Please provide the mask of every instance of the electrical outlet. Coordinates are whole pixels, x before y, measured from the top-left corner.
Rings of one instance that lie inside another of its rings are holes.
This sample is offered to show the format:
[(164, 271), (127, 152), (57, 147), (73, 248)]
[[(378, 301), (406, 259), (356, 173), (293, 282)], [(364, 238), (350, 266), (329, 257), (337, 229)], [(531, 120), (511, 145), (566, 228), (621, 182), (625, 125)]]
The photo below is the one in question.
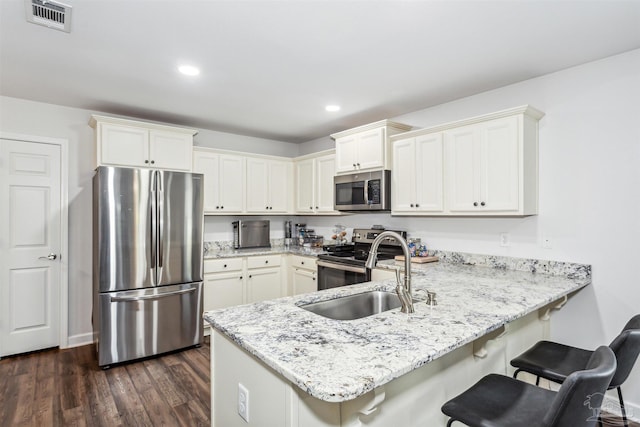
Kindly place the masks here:
[(245, 386), (238, 382), (238, 413), (248, 424), (249, 420), (249, 391)]
[(509, 234), (507, 233), (501, 233), (500, 236), (500, 246), (503, 247), (508, 247), (510, 242), (509, 241)]
[(542, 247), (546, 249), (551, 249), (552, 247), (552, 243), (551, 238), (547, 236), (543, 236), (542, 239)]

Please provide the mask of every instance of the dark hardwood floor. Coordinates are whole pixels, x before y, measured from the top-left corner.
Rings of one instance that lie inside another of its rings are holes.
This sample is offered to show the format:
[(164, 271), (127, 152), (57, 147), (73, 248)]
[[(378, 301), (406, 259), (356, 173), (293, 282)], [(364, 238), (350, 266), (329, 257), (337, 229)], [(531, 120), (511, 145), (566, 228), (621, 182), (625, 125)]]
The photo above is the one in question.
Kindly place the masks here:
[[(94, 345), (62, 350), (49, 350), (11, 357), (0, 360), (0, 427), (93, 426), (210, 426), (210, 372), (208, 339), (205, 343), (202, 347), (102, 370), (97, 365)], [(620, 418), (610, 418), (606, 426), (623, 426)], [(630, 423), (631, 427), (640, 427), (637, 423)]]
[(100, 369), (97, 364), (94, 345), (62, 350), (55, 349), (21, 355), (0, 360), (0, 426), (210, 426), (210, 384), (209, 347), (206, 342), (201, 348), (196, 348), (138, 362), (116, 366), (107, 370)]

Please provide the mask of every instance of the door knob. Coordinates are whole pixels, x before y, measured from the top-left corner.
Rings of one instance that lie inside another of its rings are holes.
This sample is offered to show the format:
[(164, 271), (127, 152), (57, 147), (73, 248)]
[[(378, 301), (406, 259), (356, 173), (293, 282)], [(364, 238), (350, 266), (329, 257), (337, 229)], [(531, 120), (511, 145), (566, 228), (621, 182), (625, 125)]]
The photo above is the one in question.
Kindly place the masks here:
[(39, 257), (38, 259), (56, 260), (57, 259), (57, 255), (52, 253), (48, 254), (50, 255)]

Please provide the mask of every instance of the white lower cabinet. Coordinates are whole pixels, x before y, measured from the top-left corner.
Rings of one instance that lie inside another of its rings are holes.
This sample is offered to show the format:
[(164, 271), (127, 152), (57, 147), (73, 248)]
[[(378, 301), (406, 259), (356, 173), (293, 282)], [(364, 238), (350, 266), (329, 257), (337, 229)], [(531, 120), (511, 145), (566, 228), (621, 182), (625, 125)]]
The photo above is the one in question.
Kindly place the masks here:
[(286, 282), (283, 287), (281, 265), (282, 255), (271, 255), (269, 256), (248, 257), (247, 262), (247, 303), (251, 303), (278, 298), (285, 295), (286, 291)]
[[(203, 310), (207, 311), (282, 297), (286, 295), (286, 282), (283, 282), (282, 261), (282, 255), (265, 255), (257, 256), (204, 260), (204, 277)], [(205, 321), (205, 333), (210, 325)]]
[(290, 255), (290, 284), (291, 294), (294, 295), (313, 292), (317, 291), (317, 273), (316, 258), (294, 255)]

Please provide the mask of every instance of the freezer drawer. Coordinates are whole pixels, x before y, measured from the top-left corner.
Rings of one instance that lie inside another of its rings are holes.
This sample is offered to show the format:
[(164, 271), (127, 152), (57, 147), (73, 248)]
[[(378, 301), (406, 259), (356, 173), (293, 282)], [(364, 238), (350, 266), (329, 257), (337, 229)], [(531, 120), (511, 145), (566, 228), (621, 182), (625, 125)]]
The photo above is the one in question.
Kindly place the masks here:
[(201, 344), (203, 335), (202, 322), (202, 282), (168, 286), (140, 290), (104, 293), (99, 294), (98, 361), (100, 366), (104, 366), (163, 353), (195, 345)]

